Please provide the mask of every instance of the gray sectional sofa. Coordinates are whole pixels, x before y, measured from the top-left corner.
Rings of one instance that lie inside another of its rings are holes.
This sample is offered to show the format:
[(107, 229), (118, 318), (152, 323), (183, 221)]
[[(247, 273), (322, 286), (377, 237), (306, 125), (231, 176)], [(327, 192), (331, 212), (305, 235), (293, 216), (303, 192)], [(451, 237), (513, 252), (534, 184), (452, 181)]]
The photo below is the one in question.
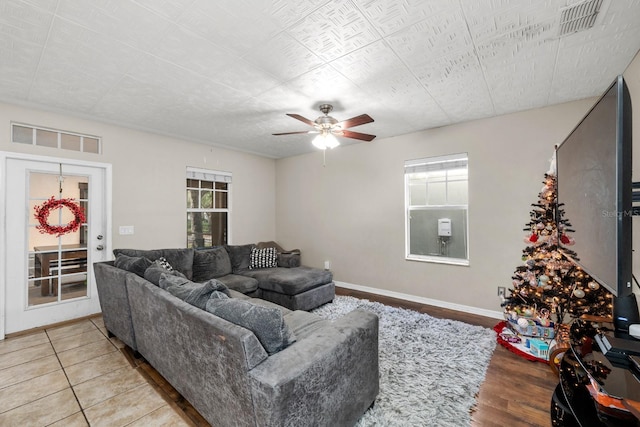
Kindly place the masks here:
[(288, 252), (277, 251), (277, 266), (265, 268), (251, 268), (252, 250), (280, 247), (273, 242), (264, 242), (259, 244), (231, 245), (200, 249), (160, 249), (154, 250), (120, 249), (113, 250), (117, 258), (118, 254), (135, 257), (145, 257), (153, 261), (162, 256), (176, 269), (185, 274), (188, 279), (198, 282), (202, 282), (214, 278), (236, 291), (276, 303), (292, 310), (310, 310), (333, 300), (336, 291), (331, 271), (301, 266), (299, 251)]
[[(163, 249), (149, 255), (165, 258), (174, 271), (163, 271), (159, 259), (148, 265), (149, 258), (121, 254), (116, 260), (93, 264), (105, 325), (109, 331), (142, 356), (194, 406), (207, 421), (216, 426), (352, 426), (374, 401), (378, 391), (378, 317), (371, 312), (356, 310), (337, 320), (329, 321), (302, 310), (291, 310), (280, 305), (239, 292), (215, 278), (199, 284), (189, 279), (202, 278), (206, 263), (192, 262), (189, 270), (183, 249)], [(268, 336), (275, 329), (281, 345), (274, 347), (265, 342), (265, 327)], [(268, 313), (269, 320), (261, 321), (261, 313)], [(260, 283), (268, 279), (248, 277)], [(240, 315), (233, 310), (244, 310)]]

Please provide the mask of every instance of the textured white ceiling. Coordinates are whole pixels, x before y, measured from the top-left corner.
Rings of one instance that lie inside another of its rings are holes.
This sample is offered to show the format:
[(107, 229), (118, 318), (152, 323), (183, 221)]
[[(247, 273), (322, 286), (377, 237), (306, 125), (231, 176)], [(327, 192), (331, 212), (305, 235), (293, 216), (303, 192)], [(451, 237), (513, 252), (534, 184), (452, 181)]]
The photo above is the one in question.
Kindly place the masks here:
[[(311, 135), (275, 136), (271, 133), (311, 129), (284, 114), (298, 113), (312, 120), (319, 116), (318, 105), (327, 101), (335, 106), (331, 115), (341, 121), (367, 112), (375, 121), (352, 130), (388, 137), (429, 128), (599, 95), (626, 67), (640, 48), (640, 0), (605, 0), (593, 28), (559, 38), (560, 9), (583, 2), (579, 0), (63, 0), (0, 0), (0, 100), (61, 112), (278, 158), (312, 151)], [(343, 144), (358, 142), (341, 138)]]

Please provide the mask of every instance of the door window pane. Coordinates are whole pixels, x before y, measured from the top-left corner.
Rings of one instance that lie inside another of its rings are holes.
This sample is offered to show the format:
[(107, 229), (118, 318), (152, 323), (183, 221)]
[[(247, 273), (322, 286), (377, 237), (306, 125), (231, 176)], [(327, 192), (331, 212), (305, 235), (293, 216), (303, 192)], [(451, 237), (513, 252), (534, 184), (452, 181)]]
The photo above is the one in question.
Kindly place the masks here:
[[(49, 210), (49, 214), (41, 225), (36, 215), (36, 207), (42, 208), (52, 196), (56, 200), (62, 198), (69, 199), (86, 210), (88, 206), (88, 191), (89, 179), (85, 176), (70, 176), (54, 174), (31, 172), (29, 176), (29, 232), (28, 277), (27, 281), (28, 293), (28, 306), (35, 306), (43, 304), (58, 303), (65, 300), (87, 296), (87, 257), (86, 238), (87, 228), (85, 222), (76, 230), (58, 236), (43, 229), (43, 225), (64, 227), (76, 220), (74, 212), (67, 206)], [(59, 190), (62, 181), (62, 194)]]

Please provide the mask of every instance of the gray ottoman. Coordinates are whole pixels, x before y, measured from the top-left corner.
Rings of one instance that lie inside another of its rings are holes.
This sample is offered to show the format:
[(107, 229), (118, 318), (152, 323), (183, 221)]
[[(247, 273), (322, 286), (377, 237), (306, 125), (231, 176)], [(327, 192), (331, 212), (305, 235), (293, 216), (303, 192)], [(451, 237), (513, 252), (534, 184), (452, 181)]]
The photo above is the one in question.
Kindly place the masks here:
[(335, 296), (335, 288), (332, 272), (304, 266), (289, 268), (269, 268), (243, 271), (243, 275), (255, 278), (258, 282), (259, 297), (285, 307), (291, 310), (301, 310), (308, 311), (333, 300)]

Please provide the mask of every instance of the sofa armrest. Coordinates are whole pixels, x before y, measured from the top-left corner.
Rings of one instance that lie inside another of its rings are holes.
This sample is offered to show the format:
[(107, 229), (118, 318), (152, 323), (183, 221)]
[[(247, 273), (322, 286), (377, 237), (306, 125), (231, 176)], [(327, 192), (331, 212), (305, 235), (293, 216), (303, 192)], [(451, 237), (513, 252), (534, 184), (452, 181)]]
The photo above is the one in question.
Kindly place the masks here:
[(269, 356), (252, 332), (182, 301), (164, 290), (133, 274), (127, 278), (133, 322), (140, 354), (213, 426), (255, 426), (252, 411), (249, 370)]
[(255, 414), (257, 419), (266, 420), (265, 425), (285, 425), (352, 426), (374, 401), (379, 389), (378, 344), (378, 317), (374, 313), (362, 310), (356, 310), (332, 322), (328, 322), (304, 339), (273, 355), (250, 371)]
[(113, 261), (94, 262), (93, 266), (100, 305), (105, 326), (109, 332), (113, 334), (133, 350), (137, 350), (137, 346), (132, 321), (130, 307), (126, 285), (126, 276), (135, 274), (122, 269), (115, 267)]

